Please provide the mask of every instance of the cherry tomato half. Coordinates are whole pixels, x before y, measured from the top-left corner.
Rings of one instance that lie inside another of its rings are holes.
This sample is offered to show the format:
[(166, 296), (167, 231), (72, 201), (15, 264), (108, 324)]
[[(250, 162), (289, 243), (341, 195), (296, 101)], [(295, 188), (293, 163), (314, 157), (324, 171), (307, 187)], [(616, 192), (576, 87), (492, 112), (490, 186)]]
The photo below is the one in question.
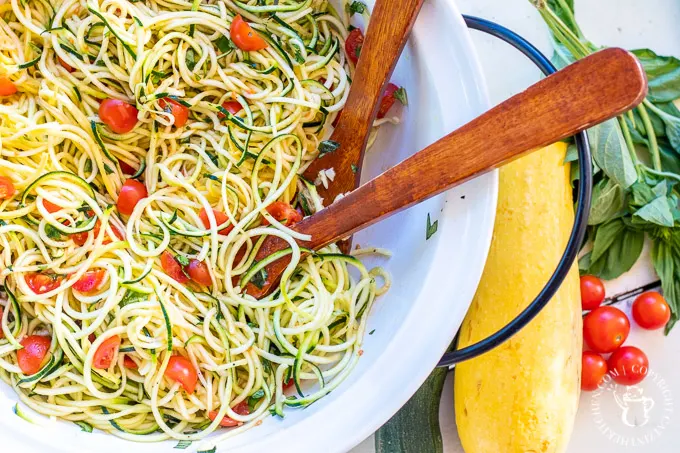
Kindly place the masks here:
[(623, 385), (635, 385), (642, 381), (648, 373), (649, 364), (646, 354), (638, 348), (633, 346), (623, 346), (612, 353), (607, 362), (610, 374), (616, 383)]
[(101, 286), (104, 280), (107, 272), (103, 269), (96, 269), (98, 270), (89, 271), (85, 272), (72, 286), (76, 291), (83, 293), (87, 293), (98, 290)]
[(264, 49), (267, 47), (266, 41), (259, 35), (252, 28), (248, 23), (244, 21), (240, 15), (236, 15), (233, 20), (230, 29), (230, 35), (231, 39), (236, 46), (242, 50), (247, 51), (256, 51)]
[(357, 63), (360, 55), (361, 49), (363, 45), (364, 41), (364, 36), (361, 30), (355, 27), (349, 34), (345, 42), (345, 47), (346, 53), (349, 59), (355, 64)]
[(194, 282), (207, 286), (211, 286), (212, 282), (208, 268), (206, 263), (197, 259), (190, 259), (189, 265), (186, 267), (186, 271)]
[(169, 98), (163, 98), (159, 100), (159, 105), (164, 111), (169, 113), (173, 115), (174, 120), (173, 125), (179, 128), (184, 126), (188, 120), (189, 110), (187, 107), (181, 104), (173, 99)]
[(124, 358), (124, 366), (129, 369), (138, 369), (138, 365), (137, 364), (132, 358), (127, 355), (125, 355)]
[[(238, 404), (232, 409), (235, 412), (240, 415), (248, 415), (250, 412), (248, 405), (246, 401), (243, 401)], [(225, 415), (218, 425), (225, 427), (233, 427), (241, 425), (243, 422), (236, 421)], [(211, 421), (214, 421), (218, 415), (218, 411), (210, 411), (208, 416)]]
[(121, 100), (115, 99), (106, 99), (101, 102), (98, 112), (100, 118), (114, 133), (123, 134), (129, 132), (134, 129), (137, 122), (138, 111), (136, 107)]
[(394, 94), (399, 88), (398, 86), (392, 83), (388, 83), (383, 94), (383, 96), (380, 102), (380, 106), (377, 114), (377, 118), (384, 118), (388, 112), (395, 102), (396, 98), (395, 98)]
[(183, 387), (186, 392), (190, 394), (194, 392), (197, 384), (198, 378), (197, 372), (190, 360), (180, 355), (172, 355), (170, 358), (164, 374), (170, 379), (179, 383)]
[[(265, 208), (269, 214), (284, 225), (289, 226), (294, 224), (302, 220), (303, 216), (289, 204), (284, 202), (275, 202)], [(263, 218), (263, 225), (269, 225), (269, 221), (265, 218)]]
[[(235, 115), (244, 108), (242, 106), (239, 102), (235, 101), (225, 101), (222, 105), (223, 108), (233, 115)], [(226, 115), (220, 112), (218, 115), (219, 118), (224, 118)]]
[(36, 294), (43, 294), (51, 291), (59, 287), (62, 280), (62, 276), (56, 274), (35, 272), (30, 272), (25, 275), (25, 280), (30, 289)]
[(99, 346), (94, 355), (93, 362), (93, 367), (99, 369), (108, 369), (116, 356), (119, 347), (121, 343), (121, 338), (117, 335), (108, 338)]
[(185, 272), (182, 267), (177, 261), (172, 253), (168, 251), (164, 251), (161, 255), (161, 265), (165, 273), (172, 278), (178, 282), (183, 284), (189, 281), (189, 277)]
[(19, 367), (24, 375), (33, 375), (41, 369), (46, 356), (49, 350), (51, 343), (51, 338), (49, 337), (37, 335), (32, 335), (24, 338), (20, 343), (24, 348), (17, 350), (17, 361)]
[(12, 182), (8, 177), (0, 176), (0, 200), (10, 199), (14, 195), (16, 191), (14, 186)]
[(127, 179), (121, 189), (117, 202), (118, 211), (122, 214), (127, 215), (131, 215), (135, 207), (139, 201), (148, 196), (148, 193), (145, 185), (137, 180), (131, 179)]
[(584, 333), (584, 340), (590, 349), (596, 352), (603, 353), (608, 353), (613, 351), (623, 344), (628, 336), (630, 329), (630, 324), (626, 315), (620, 310), (614, 307), (608, 306), (602, 306), (592, 311), (585, 316), (583, 321)]
[(671, 317), (671, 312), (668, 304), (662, 295), (655, 291), (650, 291), (640, 294), (635, 300), (632, 307), (632, 315), (634, 320), (640, 327), (651, 330), (659, 329), (665, 326)]
[(134, 175), (137, 171), (137, 169), (136, 169), (124, 161), (119, 159), (118, 158), (118, 162), (121, 168), (121, 171), (125, 174), (130, 175)]
[(64, 61), (61, 57), (57, 57), (59, 64), (70, 73), (71, 73), (75, 72), (75, 68), (74, 68)]
[[(216, 222), (218, 228), (223, 225), (228, 223), (229, 219), (225, 213), (214, 209), (213, 208), (212, 212), (215, 218)], [(210, 228), (210, 222), (207, 213), (207, 211), (202, 207), (199, 213), (199, 217), (205, 228), (208, 229)], [(229, 224), (226, 227), (218, 230), (218, 233), (222, 235), (227, 235), (233, 229), (233, 225)]]
[(43, 198), (42, 203), (44, 208), (50, 213), (54, 213), (59, 211), (63, 208), (62, 207), (51, 202)]
[(590, 275), (585, 275), (580, 278), (580, 288), (582, 307), (583, 310), (593, 310), (598, 307), (605, 300), (605, 288), (602, 280), (597, 277)]
[(17, 91), (17, 87), (9, 78), (5, 77), (0, 77), (0, 96), (7, 96), (15, 94)]
[(582, 364), (581, 389), (587, 391), (592, 391), (597, 389), (602, 382), (608, 370), (606, 361), (600, 354), (590, 351), (584, 351), (582, 355)]

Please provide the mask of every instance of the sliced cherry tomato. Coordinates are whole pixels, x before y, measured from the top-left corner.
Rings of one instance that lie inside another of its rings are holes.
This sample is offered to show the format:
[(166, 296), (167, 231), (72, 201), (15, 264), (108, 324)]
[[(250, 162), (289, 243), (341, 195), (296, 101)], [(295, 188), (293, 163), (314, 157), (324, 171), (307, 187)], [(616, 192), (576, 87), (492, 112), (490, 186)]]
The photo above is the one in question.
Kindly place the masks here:
[(96, 337), (94, 333), (90, 333), (88, 336), (88, 339), (91, 344), (95, 342)]
[(43, 198), (42, 203), (44, 208), (50, 213), (54, 213), (59, 211), (63, 208), (62, 207), (51, 202)]
[(197, 372), (190, 360), (180, 355), (172, 355), (170, 358), (164, 374), (168, 378), (177, 382), (183, 387), (186, 392), (190, 394), (194, 392), (197, 384), (198, 378)]
[(63, 67), (70, 73), (71, 73), (75, 72), (75, 68), (74, 68), (64, 61), (61, 57), (57, 57), (59, 64)]
[[(246, 401), (242, 401), (231, 410), (240, 415), (248, 415), (250, 412), (249, 407)], [(219, 425), (223, 427), (233, 427), (241, 425), (243, 422), (238, 421), (234, 420), (227, 416), (224, 416)], [(214, 421), (218, 415), (218, 411), (210, 411), (208, 416), (211, 421)]]
[(608, 371), (606, 360), (599, 354), (591, 351), (584, 351), (582, 357), (582, 366), (581, 389), (587, 391), (591, 391), (595, 390), (599, 387)]
[(597, 277), (590, 275), (585, 275), (580, 278), (580, 288), (582, 307), (583, 310), (593, 310), (598, 307), (605, 300), (605, 288), (602, 280)]
[(284, 391), (294, 387), (295, 386), (295, 382), (293, 378), (292, 377), (283, 383), (282, 388)]
[(138, 369), (138, 366), (136, 362), (131, 358), (127, 355), (125, 355), (124, 358), (124, 366), (129, 369)]
[(24, 348), (17, 350), (17, 360), (19, 367), (24, 375), (33, 375), (39, 371), (42, 367), (51, 344), (51, 338), (44, 336), (36, 335), (32, 335), (24, 338), (20, 343)]
[(17, 91), (17, 87), (9, 78), (5, 77), (0, 77), (0, 96), (7, 96), (15, 94)]
[(175, 280), (180, 283), (185, 283), (189, 281), (189, 277), (185, 272), (182, 267), (177, 261), (172, 253), (168, 251), (164, 251), (161, 255), (161, 264), (163, 269), (166, 274)]
[(84, 274), (74, 283), (72, 287), (76, 290), (82, 293), (88, 293), (99, 289), (104, 281), (107, 272), (103, 269), (98, 269), (93, 271), (88, 271)]
[[(88, 238), (89, 231), (85, 231), (87, 232), (75, 233), (70, 235), (70, 237), (76, 245), (83, 246), (86, 242)], [(93, 229), (92, 232), (95, 238), (99, 235), (101, 224), (99, 220), (97, 220)]]
[(231, 39), (236, 46), (242, 50), (247, 51), (256, 51), (264, 49), (267, 47), (266, 41), (259, 35), (252, 28), (248, 23), (244, 21), (240, 15), (236, 15), (231, 23), (230, 34)]
[(388, 83), (383, 93), (383, 97), (382, 97), (377, 115), (377, 118), (384, 118), (390, 109), (394, 104), (396, 99), (394, 94), (399, 88), (398, 86), (392, 83)]
[[(213, 209), (212, 211), (215, 218), (218, 229), (220, 226), (230, 221), (226, 214), (220, 211)], [(202, 207), (199, 213), (199, 217), (205, 228), (208, 229), (210, 228), (210, 223), (205, 209)], [(233, 225), (229, 224), (224, 228), (218, 230), (218, 233), (222, 235), (227, 235), (233, 229)]]
[(603, 353), (608, 353), (613, 351), (623, 344), (628, 336), (630, 329), (630, 324), (626, 315), (620, 310), (614, 307), (608, 306), (603, 306), (596, 309), (587, 314), (583, 320), (584, 334), (584, 339), (588, 347), (596, 352)]
[(60, 286), (62, 279), (60, 275), (48, 273), (31, 272), (25, 275), (25, 280), (30, 289), (36, 294), (43, 294), (52, 291)]
[[(235, 101), (224, 101), (226, 102), (222, 103), (222, 107), (233, 115), (235, 115), (240, 111), (241, 111), (243, 107), (242, 106), (239, 102)], [(218, 116), (220, 118), (224, 118), (227, 116), (219, 111)]]
[(116, 99), (106, 99), (100, 103), (98, 112), (100, 119), (113, 131), (120, 134), (124, 134), (133, 130), (137, 122), (138, 111), (136, 107), (123, 101)]
[[(294, 224), (302, 220), (302, 215), (286, 202), (274, 202), (266, 208), (267, 212), (284, 225), (289, 226)], [(263, 224), (268, 226), (269, 221), (265, 218), (263, 218)]]
[(360, 54), (364, 41), (364, 36), (361, 30), (355, 27), (349, 34), (345, 42), (345, 50), (348, 57), (355, 65), (358, 61)]
[(93, 367), (99, 369), (108, 369), (116, 356), (121, 342), (119, 335), (114, 335), (103, 342), (96, 351), (93, 360)]
[(139, 201), (148, 196), (147, 190), (144, 184), (134, 179), (127, 179), (121, 189), (117, 202), (118, 211), (122, 214), (127, 215), (131, 215), (135, 207)]
[[(4, 338), (4, 332), (1, 327), (0, 330), (0, 339)], [(0, 307), (0, 321), (1, 321), (3, 314), (3, 310), (1, 306)]]
[(614, 380), (619, 384), (628, 386), (637, 384), (643, 380), (648, 373), (649, 364), (646, 354), (638, 348), (633, 346), (623, 346), (612, 353), (607, 362), (610, 374)]
[(0, 200), (10, 199), (14, 195), (16, 191), (14, 186), (12, 182), (8, 177), (0, 176)]
[(136, 173), (137, 169), (136, 169), (124, 161), (119, 159), (118, 162), (120, 166), (123, 173), (123, 174), (132, 175)]
[(179, 128), (184, 126), (188, 119), (189, 113), (189, 109), (185, 106), (170, 98), (163, 98), (159, 100), (159, 106), (165, 111), (173, 115), (174, 121), (174, 126)]
[(187, 265), (186, 270), (192, 280), (197, 283), (207, 286), (211, 286), (212, 282), (208, 268), (206, 263), (197, 259), (191, 259), (188, 266)]
[(634, 321), (641, 327), (650, 330), (659, 329), (665, 326), (671, 318), (671, 312), (668, 304), (662, 295), (655, 291), (649, 291), (641, 294), (635, 299), (632, 308), (632, 314)]

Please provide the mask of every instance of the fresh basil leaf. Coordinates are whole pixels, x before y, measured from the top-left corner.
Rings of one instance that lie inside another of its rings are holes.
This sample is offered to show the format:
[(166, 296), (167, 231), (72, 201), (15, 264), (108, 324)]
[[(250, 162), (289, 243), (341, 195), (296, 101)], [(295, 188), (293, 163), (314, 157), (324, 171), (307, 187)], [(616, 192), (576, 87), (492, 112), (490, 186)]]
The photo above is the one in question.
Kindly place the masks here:
[(325, 140), (320, 142), (318, 148), (319, 152), (319, 156), (321, 156), (335, 151), (341, 146), (338, 142), (330, 140)]
[(659, 115), (665, 126), (666, 135), (668, 138), (669, 142), (675, 151), (680, 152), (680, 116), (675, 116), (659, 109), (654, 110), (652, 107), (651, 111)]
[(358, 169), (357, 165), (353, 164), (351, 164), (351, 168), (352, 172), (356, 174), (358, 170)]
[(257, 287), (261, 290), (263, 288), (267, 281), (268, 275), (266, 268), (262, 268), (254, 275), (253, 276), (250, 281)]
[(637, 182), (632, 185), (629, 192), (630, 196), (628, 202), (630, 206), (635, 207), (641, 207), (649, 203), (653, 200), (659, 196), (655, 192), (652, 187), (644, 182)]
[(670, 207), (668, 198), (666, 196), (662, 196), (655, 199), (638, 210), (633, 215), (633, 221), (651, 223), (667, 227), (672, 227), (674, 223), (673, 215)]
[(186, 256), (179, 254), (178, 254), (174, 256), (176, 262), (182, 266), (188, 266), (189, 264), (189, 260)]
[(400, 87), (395, 91), (393, 95), (395, 99), (397, 99), (402, 105), (407, 106), (408, 104), (408, 100), (407, 93), (404, 87)]
[(193, 48), (189, 48), (186, 53), (185, 59), (187, 67), (191, 72), (195, 69), (198, 59), (195, 51)]
[(252, 394), (248, 399), (248, 405), (251, 413), (254, 411), (258, 401), (265, 397), (264, 390), (260, 389), (259, 390)]
[(632, 51), (639, 59), (647, 75), (649, 90), (647, 99), (653, 102), (670, 102), (680, 97), (680, 60), (674, 57), (658, 55), (650, 49), (638, 49)]
[(558, 70), (564, 68), (568, 66), (576, 61), (576, 59), (567, 48), (553, 37), (551, 39), (554, 51), (552, 56), (551, 61), (555, 66)]
[(603, 178), (593, 189), (592, 202), (588, 220), (588, 225), (597, 225), (608, 221), (614, 218), (620, 214), (624, 207), (624, 194), (620, 187), (609, 178)]
[(223, 35), (215, 41), (215, 44), (221, 53), (227, 53), (233, 50), (234, 46), (232, 42), (227, 36)]
[(653, 243), (651, 253), (651, 257), (654, 268), (661, 281), (662, 290), (665, 298), (671, 309), (671, 317), (665, 328), (666, 335), (677, 321), (680, 310), (680, 258), (672, 245), (662, 240), (658, 240)]
[(431, 224), (431, 220), (429, 212), (427, 216), (426, 231), (426, 240), (428, 240), (437, 232), (438, 226), (438, 220)]
[(563, 163), (567, 164), (566, 163), (578, 161), (578, 148), (575, 143), (572, 143), (568, 145), (568, 146)]
[(673, 148), (667, 140), (663, 139), (659, 139), (658, 142), (662, 167), (664, 171), (671, 172), (676, 174), (680, 174), (680, 153), (673, 149)]
[(636, 182), (637, 178), (637, 173), (617, 120), (613, 119), (605, 122), (595, 127), (588, 130), (588, 135), (594, 161), (603, 171), (607, 176), (624, 189), (626, 189)]
[(57, 240), (61, 239), (62, 235), (62, 233), (57, 229), (51, 225), (46, 223), (45, 228), (45, 232), (48, 238), (55, 240)]
[[(583, 263), (579, 262), (579, 268), (583, 270), (585, 264), (587, 264), (586, 273), (594, 275), (606, 280), (610, 280), (618, 277), (629, 270), (634, 264), (641, 254), (644, 243), (644, 232), (625, 227), (620, 219), (609, 222), (620, 224), (613, 228), (604, 230), (608, 236), (599, 242), (609, 242), (605, 249), (600, 243), (600, 247), (596, 250), (595, 245), (589, 257), (582, 259)], [(605, 224), (597, 229), (595, 241), (597, 243), (599, 238), (603, 238), (603, 228), (609, 224)], [(598, 252), (597, 256), (594, 254)]]
[(366, 5), (363, 3), (359, 1), (353, 1), (352, 3), (347, 6), (350, 16), (355, 14), (356, 13), (363, 14), (366, 10)]
[(606, 223), (598, 227), (595, 233), (595, 237), (592, 252), (592, 261), (594, 262), (604, 255), (609, 247), (613, 244), (617, 237), (623, 233), (625, 226), (622, 220), (618, 219)]
[(119, 303), (120, 307), (123, 307), (129, 304), (143, 301), (148, 300), (148, 295), (132, 290), (127, 290), (123, 297)]

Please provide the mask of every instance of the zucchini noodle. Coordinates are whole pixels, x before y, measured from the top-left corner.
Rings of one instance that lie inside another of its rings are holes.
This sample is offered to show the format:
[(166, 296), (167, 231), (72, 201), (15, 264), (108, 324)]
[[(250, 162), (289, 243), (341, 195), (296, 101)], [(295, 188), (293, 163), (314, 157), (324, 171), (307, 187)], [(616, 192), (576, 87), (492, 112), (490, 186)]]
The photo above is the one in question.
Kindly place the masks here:
[[(0, 283), (3, 291), (0, 344), (0, 377), (15, 389), (22, 403), (39, 413), (138, 441), (197, 440), (220, 428), (220, 421), (230, 419), (234, 427), (220, 431), (215, 441), (258, 425), (266, 415), (284, 416), (283, 407), (305, 407), (335, 389), (358, 362), (368, 313), (377, 296), (389, 288), (389, 275), (380, 268), (369, 270), (355, 257), (342, 254), (335, 244), (313, 254), (299, 248), (295, 239), (305, 239), (265, 209), (275, 202), (287, 203), (308, 215), (323, 206), (313, 186), (298, 175), (318, 156), (319, 143), (328, 137), (348, 94), (353, 66), (344, 51), (350, 16), (322, 0), (195, 0), (10, 0), (0, 5), (0, 76), (10, 79), (20, 92), (0, 99), (0, 176), (11, 179), (17, 194), (0, 201)], [(266, 270), (254, 260), (265, 235), (276, 235), (289, 243), (292, 261), (278, 291), (257, 300), (241, 288), (267, 279)], [(138, 109), (136, 127), (117, 134), (97, 114), (104, 99), (122, 100)], [(169, 252), (181, 266), (194, 259), (206, 265), (211, 285), (178, 281), (163, 269), (161, 255)], [(24, 338), (36, 335), (49, 338), (50, 347), (36, 374), (25, 375), (19, 356)], [(133, 168), (148, 192), (127, 217), (115, 207), (126, 178), (124, 168)], [(245, 52), (230, 40), (230, 25), (238, 13), (267, 43), (266, 49)], [(177, 356), (188, 360), (198, 378), (193, 392), (166, 373)], [(118, 338), (109, 366), (98, 365), (99, 350)], [(98, 286), (84, 290), (76, 286), (94, 273), (104, 274)], [(189, 110), (187, 121), (178, 128), (172, 102)], [(223, 107), (224, 102), (238, 102), (237, 114)], [(215, 217), (218, 210), (228, 218), (229, 229)], [(388, 254), (370, 248), (356, 253)], [(200, 218), (204, 209), (209, 227)]]

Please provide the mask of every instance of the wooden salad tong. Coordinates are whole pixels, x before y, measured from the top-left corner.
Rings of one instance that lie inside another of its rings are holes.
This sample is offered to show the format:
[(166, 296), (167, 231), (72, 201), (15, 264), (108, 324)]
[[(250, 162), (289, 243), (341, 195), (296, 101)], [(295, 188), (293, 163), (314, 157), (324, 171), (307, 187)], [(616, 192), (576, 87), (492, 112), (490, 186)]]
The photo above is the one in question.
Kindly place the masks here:
[[(638, 105), (647, 93), (646, 76), (639, 62), (633, 55), (622, 49), (610, 48), (587, 57), (548, 77), (495, 107), (343, 197), (321, 211), (304, 219), (292, 227), (297, 232), (311, 236), (311, 241), (298, 241), (300, 246), (317, 250), (387, 217), (537, 149), (570, 136), (616, 116)], [(263, 297), (276, 287), (282, 273), (290, 262), (289, 254), (267, 265), (267, 277), (262, 289), (250, 283), (246, 286), (246, 293), (258, 298)], [(288, 243), (276, 236), (267, 236), (256, 255), (256, 260), (260, 261), (275, 252), (289, 248)]]

